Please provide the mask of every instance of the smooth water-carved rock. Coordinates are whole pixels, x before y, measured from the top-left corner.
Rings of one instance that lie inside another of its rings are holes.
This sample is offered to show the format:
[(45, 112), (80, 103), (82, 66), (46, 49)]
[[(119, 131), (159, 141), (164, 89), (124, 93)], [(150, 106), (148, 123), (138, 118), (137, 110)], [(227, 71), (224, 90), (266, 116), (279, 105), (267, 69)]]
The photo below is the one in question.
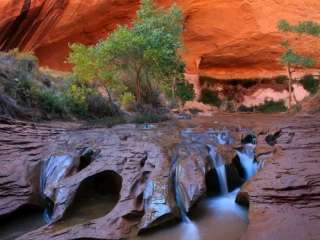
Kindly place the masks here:
[[(5, 169), (0, 169), (0, 213), (4, 216), (27, 204), (34, 204), (41, 207), (39, 182), (42, 163), (54, 156), (64, 156), (68, 161), (74, 156), (79, 162), (77, 170), (63, 176), (54, 187), (54, 206), (52, 214), (53, 223), (19, 237), (22, 239), (75, 239), (80, 238), (117, 239), (130, 237), (178, 217), (182, 212), (186, 216), (208, 191), (210, 187), (219, 188), (216, 174), (207, 145), (214, 146), (224, 163), (229, 191), (244, 183), (235, 160), (235, 146), (241, 142), (241, 135), (247, 136), (247, 129), (252, 128), (257, 137), (257, 161), (265, 161), (265, 166), (252, 181), (245, 183), (239, 194), (237, 201), (250, 206), (250, 225), (244, 239), (265, 239), (268, 235), (273, 239), (277, 239), (276, 231), (281, 238), (304, 239), (311, 235), (316, 240), (318, 220), (312, 217), (319, 215), (317, 186), (318, 168), (317, 154), (319, 150), (318, 132), (320, 128), (317, 123), (318, 116), (302, 117), (297, 116), (284, 118), (280, 115), (269, 115), (262, 119), (260, 115), (251, 114), (250, 119), (235, 115), (216, 116), (215, 121), (224, 123), (230, 130), (234, 143), (221, 145), (211, 133), (220, 131), (204, 131), (202, 127), (196, 128), (193, 123), (187, 123), (186, 127), (194, 127), (179, 134), (180, 129), (172, 124), (159, 124), (156, 128), (145, 131), (134, 125), (121, 125), (110, 129), (80, 128), (71, 124), (48, 125), (24, 123), (1, 118), (0, 131), (0, 149), (8, 155), (0, 155), (0, 159)], [(281, 134), (273, 146), (266, 142), (266, 137), (275, 133), (282, 128)], [(221, 125), (201, 123), (205, 128), (222, 129)], [(296, 231), (296, 237), (286, 231), (289, 226)], [(304, 229), (295, 224), (302, 223), (310, 224)], [(108, 206), (100, 204), (107, 200)], [(181, 201), (177, 200), (177, 191)], [(278, 224), (271, 224), (267, 219)], [(205, 121), (213, 121), (210, 117)], [(208, 180), (213, 184), (209, 187)], [(95, 196), (93, 200), (89, 196)]]
[(67, 177), (72, 175), (78, 171), (79, 165), (79, 158), (74, 157), (70, 155), (63, 155), (61, 156), (51, 156), (44, 164), (41, 175), (40, 180), (40, 191), (44, 200), (47, 204), (46, 209), (44, 215), (45, 220), (49, 223), (51, 221), (51, 217), (54, 211), (54, 207), (55, 203), (61, 201), (61, 198), (67, 198), (63, 195), (68, 193), (63, 191), (62, 191), (59, 185), (63, 179)]
[(31, 205), (40, 206), (39, 184), (41, 165), (41, 161), (47, 157), (51, 147), (55, 145), (54, 140), (58, 134), (62, 134), (68, 126), (64, 126), (65, 124), (56, 125), (34, 124), (17, 121), (0, 116), (0, 160), (1, 164), (0, 173), (0, 217), (8, 214), (26, 205)]

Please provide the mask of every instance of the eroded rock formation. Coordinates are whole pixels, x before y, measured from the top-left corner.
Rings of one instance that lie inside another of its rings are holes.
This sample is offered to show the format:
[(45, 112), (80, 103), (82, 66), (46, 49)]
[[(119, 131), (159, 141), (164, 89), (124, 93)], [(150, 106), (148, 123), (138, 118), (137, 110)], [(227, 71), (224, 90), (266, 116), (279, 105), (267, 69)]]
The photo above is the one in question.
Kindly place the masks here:
[[(0, 170), (0, 215), (2, 219), (24, 206), (31, 205), (42, 207), (48, 207), (46, 198), (50, 198), (50, 224), (24, 235), (19, 239), (74, 239), (81, 238), (116, 239), (133, 236), (140, 232), (179, 217), (189, 211), (209, 190), (220, 188), (216, 182), (214, 170), (222, 158), (224, 162), (229, 191), (243, 183), (246, 169), (239, 169), (239, 162), (235, 156), (241, 144), (255, 144), (254, 133), (257, 137), (258, 146), (256, 150), (256, 156), (263, 169), (248, 182), (244, 184), (238, 196), (238, 202), (249, 206), (250, 225), (242, 239), (317, 239), (320, 233), (318, 228), (320, 211), (319, 202), (319, 133), (318, 115), (299, 114), (295, 116), (251, 114), (247, 115), (221, 114), (214, 117), (200, 117), (193, 120), (180, 120), (172, 124), (160, 124), (156, 128), (145, 130), (139, 125), (120, 125), (110, 129), (102, 128), (89, 128), (73, 124), (33, 124), (1, 118), (0, 131), (1, 154), (0, 159), (3, 166)], [(116, 202), (106, 212), (96, 205), (91, 209), (100, 212), (77, 217), (69, 212), (75, 205), (75, 198), (84, 189), (89, 192), (104, 191), (117, 195)], [(72, 167), (59, 178), (54, 177), (56, 171), (52, 171), (46, 185), (51, 191), (44, 191), (40, 184), (41, 169), (46, 169), (45, 164), (62, 156), (68, 156)], [(83, 188), (89, 181), (96, 181), (88, 189)], [(52, 192), (41, 199), (41, 192)]]
[[(268, 0), (259, 0), (255, 1), (241, 0), (224, 1), (216, 0), (177, 0), (177, 4), (182, 8), (185, 16), (185, 30), (184, 39), (186, 47), (184, 58), (187, 63), (187, 71), (194, 74), (198, 74), (227, 79), (267, 77), (279, 74), (282, 70), (278, 60), (281, 50), (280, 42), (283, 38), (277, 31), (276, 27), (279, 20), (284, 18), (292, 22), (303, 20), (311, 20), (320, 21), (319, 9), (320, 5), (319, 1), (313, 0), (286, 0), (282, 1)], [(42, 65), (62, 70), (71, 69), (68, 65), (64, 63), (68, 54), (68, 43), (79, 42), (86, 44), (93, 44), (113, 30), (117, 24), (129, 24), (134, 17), (139, 4), (139, 0), (124, 0), (120, 1), (104, 0), (85, 1), (65, 0), (54, 1), (50, 0), (37, 0), (14, 1), (6, 0), (0, 2), (0, 11), (2, 18), (0, 22), (0, 46), (2, 50), (6, 50), (18, 47), (23, 50), (33, 50), (40, 59)], [(299, 51), (319, 57), (320, 42), (312, 38), (297, 42)], [(172, 0), (159, 0), (158, 3), (163, 6), (169, 5)], [(296, 39), (292, 35), (292, 40)]]

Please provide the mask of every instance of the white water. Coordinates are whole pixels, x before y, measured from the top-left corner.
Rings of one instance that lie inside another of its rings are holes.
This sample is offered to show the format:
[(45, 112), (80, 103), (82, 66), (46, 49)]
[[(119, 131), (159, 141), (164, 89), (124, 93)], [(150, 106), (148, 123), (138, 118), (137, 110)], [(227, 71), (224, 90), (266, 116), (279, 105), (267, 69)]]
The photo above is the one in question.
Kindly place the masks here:
[(211, 145), (207, 145), (209, 149), (209, 154), (212, 161), (212, 164), (217, 173), (219, 184), (221, 194), (227, 194), (228, 192), (228, 188), (226, 174), (225, 166), (220, 156), (217, 154), (216, 149), (215, 147)]
[(190, 215), (191, 220), (188, 218), (191, 222), (183, 222), (179, 224), (164, 227), (138, 237), (134, 240), (239, 240), (246, 229), (248, 221), (247, 216), (247, 210), (236, 203), (235, 199), (239, 189), (225, 195), (214, 197), (209, 197), (199, 202), (194, 208)]
[(176, 173), (175, 182), (176, 198), (176, 202), (178, 207), (180, 211), (182, 222), (181, 240), (187, 239), (190, 240), (200, 240), (200, 236), (199, 231), (197, 227), (190, 219), (187, 214), (185, 206), (184, 206), (182, 189), (181, 188), (179, 184), (179, 179), (176, 177), (179, 176), (179, 164), (178, 164), (175, 169)]
[(220, 166), (215, 168), (218, 176), (220, 190), (221, 194), (227, 194), (228, 192), (228, 188), (227, 184), (226, 173), (225, 166), (223, 165)]
[(242, 152), (238, 151), (238, 150), (236, 151), (239, 158), (242, 166), (245, 172), (245, 176), (246, 180), (248, 180), (252, 178), (257, 172), (259, 167), (258, 168), (258, 163), (254, 162), (254, 151), (255, 145), (251, 144), (246, 144)]

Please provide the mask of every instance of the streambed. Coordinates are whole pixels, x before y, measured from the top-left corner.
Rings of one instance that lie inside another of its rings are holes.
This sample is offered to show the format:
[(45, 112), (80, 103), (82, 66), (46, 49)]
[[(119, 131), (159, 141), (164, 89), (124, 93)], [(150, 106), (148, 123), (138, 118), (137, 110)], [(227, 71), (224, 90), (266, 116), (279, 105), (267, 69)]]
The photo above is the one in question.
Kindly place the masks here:
[(222, 239), (227, 240), (239, 240), (242, 234), (246, 231), (248, 223), (247, 213), (247, 209), (235, 203), (236, 194), (240, 190), (236, 190), (232, 192), (221, 196), (208, 197), (199, 202), (192, 210), (190, 216), (190, 222), (184, 222), (164, 227), (153, 232), (146, 233), (134, 239), (135, 240), (173, 240), (171, 239), (180, 240), (218, 240)]

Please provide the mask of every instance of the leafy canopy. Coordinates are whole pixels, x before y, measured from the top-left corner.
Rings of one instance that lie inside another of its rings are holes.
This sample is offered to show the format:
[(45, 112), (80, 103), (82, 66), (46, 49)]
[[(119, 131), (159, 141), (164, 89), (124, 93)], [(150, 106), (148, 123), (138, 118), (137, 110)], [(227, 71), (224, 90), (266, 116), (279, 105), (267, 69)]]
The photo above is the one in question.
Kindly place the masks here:
[(302, 21), (295, 25), (290, 24), (287, 20), (280, 20), (278, 24), (278, 29), (283, 32), (306, 33), (305, 34), (316, 36), (320, 36), (320, 24), (316, 23), (312, 21)]
[(312, 67), (316, 65), (316, 61), (312, 58), (301, 55), (300, 55), (293, 50), (290, 46), (288, 42), (289, 41), (286, 41), (282, 43), (283, 48), (284, 46), (285, 52), (282, 54), (281, 59), (282, 63), (287, 64), (291, 64), (299, 66), (308, 67)]
[[(282, 41), (282, 45), (285, 50), (281, 57), (281, 62), (284, 64), (290, 64), (298, 66), (307, 67), (313, 67), (316, 65), (316, 61), (313, 58), (301, 55), (294, 51), (294, 50), (290, 45), (288, 40), (287, 40), (283, 42)], [(300, 22), (296, 25), (293, 25), (289, 23), (289, 22), (285, 20), (281, 20), (280, 22), (279, 20), (278, 27), (279, 31), (285, 32), (288, 33), (288, 32), (295, 33), (304, 33), (310, 35), (316, 36), (320, 36), (320, 25), (311, 21), (304, 21)]]
[(183, 30), (183, 17), (181, 12), (175, 4), (167, 10), (156, 8), (152, 0), (142, 0), (140, 9), (137, 12), (137, 17), (133, 22), (132, 27), (124, 26), (119, 26), (105, 39), (100, 41), (94, 46), (85, 46), (81, 44), (75, 44), (71, 45), (71, 52), (69, 60), (74, 66), (73, 71), (79, 78), (86, 82), (97, 81), (107, 87), (114, 92), (118, 92), (127, 98), (130, 95), (122, 93), (129, 91), (133, 93), (137, 98), (149, 91), (156, 89), (161, 89), (160, 85), (165, 85), (172, 82), (173, 78), (181, 78), (184, 71), (184, 65), (178, 52), (183, 47), (181, 37)]

